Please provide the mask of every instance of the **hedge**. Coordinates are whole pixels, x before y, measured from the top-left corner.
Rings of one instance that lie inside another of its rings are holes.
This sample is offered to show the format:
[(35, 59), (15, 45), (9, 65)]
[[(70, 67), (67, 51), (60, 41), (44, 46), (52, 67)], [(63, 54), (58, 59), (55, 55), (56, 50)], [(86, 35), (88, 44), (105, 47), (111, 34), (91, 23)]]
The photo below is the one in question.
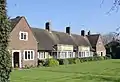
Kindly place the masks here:
[(98, 61), (110, 59), (110, 57), (104, 56), (93, 56), (95, 57), (90, 57), (80, 58), (76, 58), (62, 59), (50, 59), (42, 60), (38, 60), (38, 66), (41, 66), (39, 67), (43, 66), (47, 66), (51, 67), (61, 65), (75, 64), (86, 62), (93, 61)]

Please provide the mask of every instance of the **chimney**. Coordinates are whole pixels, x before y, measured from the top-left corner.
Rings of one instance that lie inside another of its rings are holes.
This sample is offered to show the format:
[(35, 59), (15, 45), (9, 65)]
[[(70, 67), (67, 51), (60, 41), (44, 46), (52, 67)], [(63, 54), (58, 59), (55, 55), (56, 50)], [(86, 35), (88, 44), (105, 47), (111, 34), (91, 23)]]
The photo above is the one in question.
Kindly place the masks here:
[(45, 29), (48, 31), (50, 31), (50, 22), (46, 22), (45, 25)]
[(66, 33), (69, 34), (70, 34), (70, 27), (66, 27)]
[(20, 18), (20, 16), (15, 17), (18, 18)]
[(83, 30), (81, 30), (81, 36), (85, 36), (85, 31)]
[(90, 31), (88, 31), (88, 35), (90, 35)]

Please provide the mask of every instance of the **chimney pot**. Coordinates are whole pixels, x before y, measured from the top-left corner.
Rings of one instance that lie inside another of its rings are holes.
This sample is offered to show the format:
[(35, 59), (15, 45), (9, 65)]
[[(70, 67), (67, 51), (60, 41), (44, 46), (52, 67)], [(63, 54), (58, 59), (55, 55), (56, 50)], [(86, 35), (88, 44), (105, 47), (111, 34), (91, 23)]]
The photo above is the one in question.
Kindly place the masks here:
[(70, 27), (66, 27), (66, 33), (70, 34)]
[(90, 35), (90, 31), (88, 31), (88, 35)]
[(49, 31), (50, 31), (50, 22), (46, 22), (45, 25), (45, 29)]
[(81, 30), (81, 36), (85, 36), (85, 31), (83, 30)]

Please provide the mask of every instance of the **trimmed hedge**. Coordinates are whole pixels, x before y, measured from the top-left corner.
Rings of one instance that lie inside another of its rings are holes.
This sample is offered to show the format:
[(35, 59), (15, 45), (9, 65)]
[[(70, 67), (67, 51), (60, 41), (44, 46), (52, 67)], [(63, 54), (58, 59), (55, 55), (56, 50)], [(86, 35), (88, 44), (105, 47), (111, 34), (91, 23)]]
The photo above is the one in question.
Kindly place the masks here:
[(75, 58), (69, 58), (69, 60), (68, 58), (69, 64), (75, 64)]
[(74, 60), (75, 64), (82, 63), (79, 61), (81, 60), (77, 58)]
[(69, 63), (68, 59), (58, 59), (59, 63), (59, 65), (68, 65)]
[(55, 59), (49, 59), (48, 62), (48, 66), (51, 67), (58, 66), (59, 64), (59, 62)]
[(93, 61), (98, 61), (110, 59), (110, 57), (104, 56), (93, 56), (95, 57), (90, 57), (80, 58), (76, 58), (62, 59), (56, 59), (58, 60), (54, 59), (50, 59), (42, 60), (38, 60), (38, 67), (41, 66), (39, 67), (43, 66), (47, 66), (51, 67), (61, 65), (75, 64), (86, 62)]

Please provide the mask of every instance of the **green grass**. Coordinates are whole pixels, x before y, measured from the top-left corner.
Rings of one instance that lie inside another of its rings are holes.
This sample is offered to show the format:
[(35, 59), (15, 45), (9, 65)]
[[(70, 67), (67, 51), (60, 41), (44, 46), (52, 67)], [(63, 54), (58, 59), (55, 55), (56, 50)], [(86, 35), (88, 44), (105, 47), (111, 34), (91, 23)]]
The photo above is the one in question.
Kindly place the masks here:
[(37, 68), (25, 70), (14, 70), (11, 74), (11, 82), (120, 82), (120, 60), (103, 60), (105, 61), (101, 61), (87, 62), (78, 64), (63, 66), (44, 68)]

